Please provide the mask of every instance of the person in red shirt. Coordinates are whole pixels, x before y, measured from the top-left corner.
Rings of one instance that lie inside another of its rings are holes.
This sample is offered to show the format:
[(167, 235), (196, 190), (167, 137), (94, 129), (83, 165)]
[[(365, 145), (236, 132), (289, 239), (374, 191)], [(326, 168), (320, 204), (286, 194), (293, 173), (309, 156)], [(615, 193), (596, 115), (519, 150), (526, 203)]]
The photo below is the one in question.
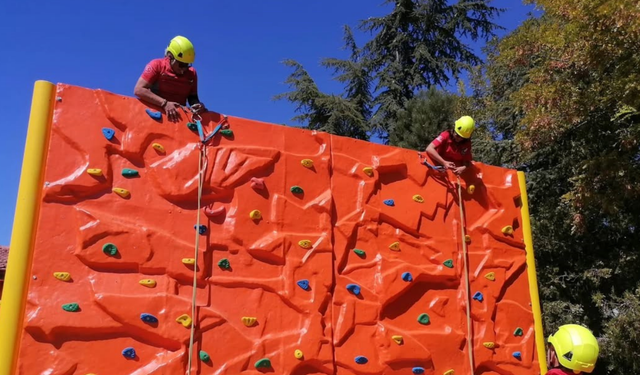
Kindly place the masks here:
[(196, 70), (191, 65), (195, 59), (195, 51), (192, 43), (186, 38), (182, 36), (177, 36), (170, 41), (166, 49), (164, 58), (155, 59), (147, 64), (134, 89), (134, 94), (143, 101), (163, 108), (170, 121), (177, 122), (180, 118), (179, 112), (180, 107), (189, 104), (193, 112), (200, 113), (207, 111), (198, 98), (198, 91)]
[(571, 375), (587, 373), (591, 373), (594, 369), (599, 353), (599, 346), (596, 338), (590, 330), (579, 325), (573, 324), (562, 325), (548, 340), (547, 362), (550, 369), (545, 375)]
[(426, 151), (429, 156), (438, 163), (448, 169), (452, 169), (455, 174), (459, 175), (465, 171), (471, 164), (472, 159), (471, 136), (475, 128), (475, 121), (469, 116), (463, 116), (455, 122), (454, 130), (447, 130), (442, 133), (428, 145)]

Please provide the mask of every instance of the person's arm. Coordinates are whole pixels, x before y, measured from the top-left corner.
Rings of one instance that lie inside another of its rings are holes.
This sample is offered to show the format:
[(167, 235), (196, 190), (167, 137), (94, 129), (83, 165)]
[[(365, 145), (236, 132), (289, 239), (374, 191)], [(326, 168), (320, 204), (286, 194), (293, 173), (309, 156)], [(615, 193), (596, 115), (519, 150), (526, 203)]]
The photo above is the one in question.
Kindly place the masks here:
[(472, 163), (472, 155), (471, 148), (470, 146), (468, 152), (464, 157), (464, 158), (462, 162), (462, 166), (458, 167), (454, 169), (454, 173), (457, 175), (461, 174), (471, 167)]
[(444, 140), (443, 137), (447, 136), (445, 133), (441, 134), (429, 144), (426, 150), (427, 154), (434, 160), (439, 164), (445, 167), (450, 169), (455, 167), (455, 163), (447, 161), (440, 155), (436, 149)]
[(187, 99), (190, 106), (196, 114), (206, 112), (206, 107), (200, 101), (198, 95), (198, 78), (196, 72), (194, 68), (194, 82), (190, 94)]
[(151, 89), (152, 83), (148, 82), (142, 77), (140, 77), (137, 82), (134, 88), (134, 94), (143, 101), (152, 105), (160, 107), (164, 107), (167, 102), (167, 100), (152, 92)]
[(179, 103), (169, 101), (154, 93), (151, 89), (152, 85), (157, 81), (161, 73), (158, 64), (157, 60), (148, 63), (142, 74), (138, 80), (134, 88), (134, 94), (144, 102), (161, 107), (164, 109), (170, 121), (175, 122), (180, 120), (179, 110), (181, 106)]

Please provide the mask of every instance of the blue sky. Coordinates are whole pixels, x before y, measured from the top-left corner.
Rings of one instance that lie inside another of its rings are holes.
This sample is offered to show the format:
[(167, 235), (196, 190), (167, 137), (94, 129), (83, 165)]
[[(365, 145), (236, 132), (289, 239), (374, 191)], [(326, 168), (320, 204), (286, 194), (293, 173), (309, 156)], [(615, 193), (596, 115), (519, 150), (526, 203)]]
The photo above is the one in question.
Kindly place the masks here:
[[(184, 2), (160, 0), (58, 1), (29, 0), (0, 2), (0, 15), (4, 55), (0, 62), (0, 87), (3, 93), (0, 105), (2, 132), (0, 139), (0, 245), (9, 245), (23, 154), (33, 83), (39, 79), (105, 90), (125, 95), (132, 95), (133, 87), (147, 61), (161, 56), (169, 40), (176, 35), (185, 35), (195, 44), (197, 56), (195, 66), (198, 71), (200, 98), (209, 109), (236, 116), (281, 124), (291, 124), (295, 109), (290, 103), (272, 100), (273, 96), (289, 90), (283, 82), (291, 71), (280, 63), (289, 57), (303, 64), (324, 92), (340, 92), (341, 88), (319, 64), (323, 57), (347, 57), (342, 48), (342, 25), (355, 26), (360, 19), (387, 14), (389, 7), (380, 0), (301, 0), (195, 1)], [(516, 28), (534, 8), (517, 0), (494, 0), (492, 5), (508, 9), (497, 21), (507, 32)], [(365, 41), (366, 35), (359, 34), (359, 42)]]

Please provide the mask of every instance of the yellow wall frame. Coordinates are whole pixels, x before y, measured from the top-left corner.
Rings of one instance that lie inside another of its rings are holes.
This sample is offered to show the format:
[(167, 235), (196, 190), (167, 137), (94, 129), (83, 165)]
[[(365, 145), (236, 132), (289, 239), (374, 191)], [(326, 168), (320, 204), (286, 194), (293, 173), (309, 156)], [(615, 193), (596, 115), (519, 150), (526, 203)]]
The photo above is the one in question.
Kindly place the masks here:
[(46, 160), (46, 156), (48, 148), (56, 88), (55, 84), (45, 81), (35, 81), (31, 109), (27, 133), (20, 180), (13, 225), (7, 268), (5, 277), (2, 304), (0, 311), (0, 366), (0, 375), (12, 375), (16, 366), (23, 323), (23, 318), (29, 281), (34, 242), (39, 213)]

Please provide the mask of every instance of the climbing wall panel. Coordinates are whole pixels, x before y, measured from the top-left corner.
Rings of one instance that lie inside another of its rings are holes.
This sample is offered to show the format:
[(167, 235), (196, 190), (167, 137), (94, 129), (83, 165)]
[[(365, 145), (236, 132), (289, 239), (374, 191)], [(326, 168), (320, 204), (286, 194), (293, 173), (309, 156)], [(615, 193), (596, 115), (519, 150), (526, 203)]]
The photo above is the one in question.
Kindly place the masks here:
[[(467, 238), (463, 238), (456, 177), (421, 166), (415, 152), (316, 132), (207, 113), (202, 122), (205, 137), (215, 133), (203, 149), (197, 129), (189, 129), (187, 116), (172, 124), (135, 99), (67, 85), (58, 85), (33, 261), (18, 362), (18, 374), (181, 374), (187, 372), (191, 327), (195, 328), (192, 374), (470, 374), (469, 336), (477, 374), (539, 374), (520, 215), (520, 189), (515, 171), (478, 164), (460, 181)], [(468, 248), (470, 294), (465, 280), (463, 242)], [(198, 182), (201, 168), (204, 183), (199, 195)]]

